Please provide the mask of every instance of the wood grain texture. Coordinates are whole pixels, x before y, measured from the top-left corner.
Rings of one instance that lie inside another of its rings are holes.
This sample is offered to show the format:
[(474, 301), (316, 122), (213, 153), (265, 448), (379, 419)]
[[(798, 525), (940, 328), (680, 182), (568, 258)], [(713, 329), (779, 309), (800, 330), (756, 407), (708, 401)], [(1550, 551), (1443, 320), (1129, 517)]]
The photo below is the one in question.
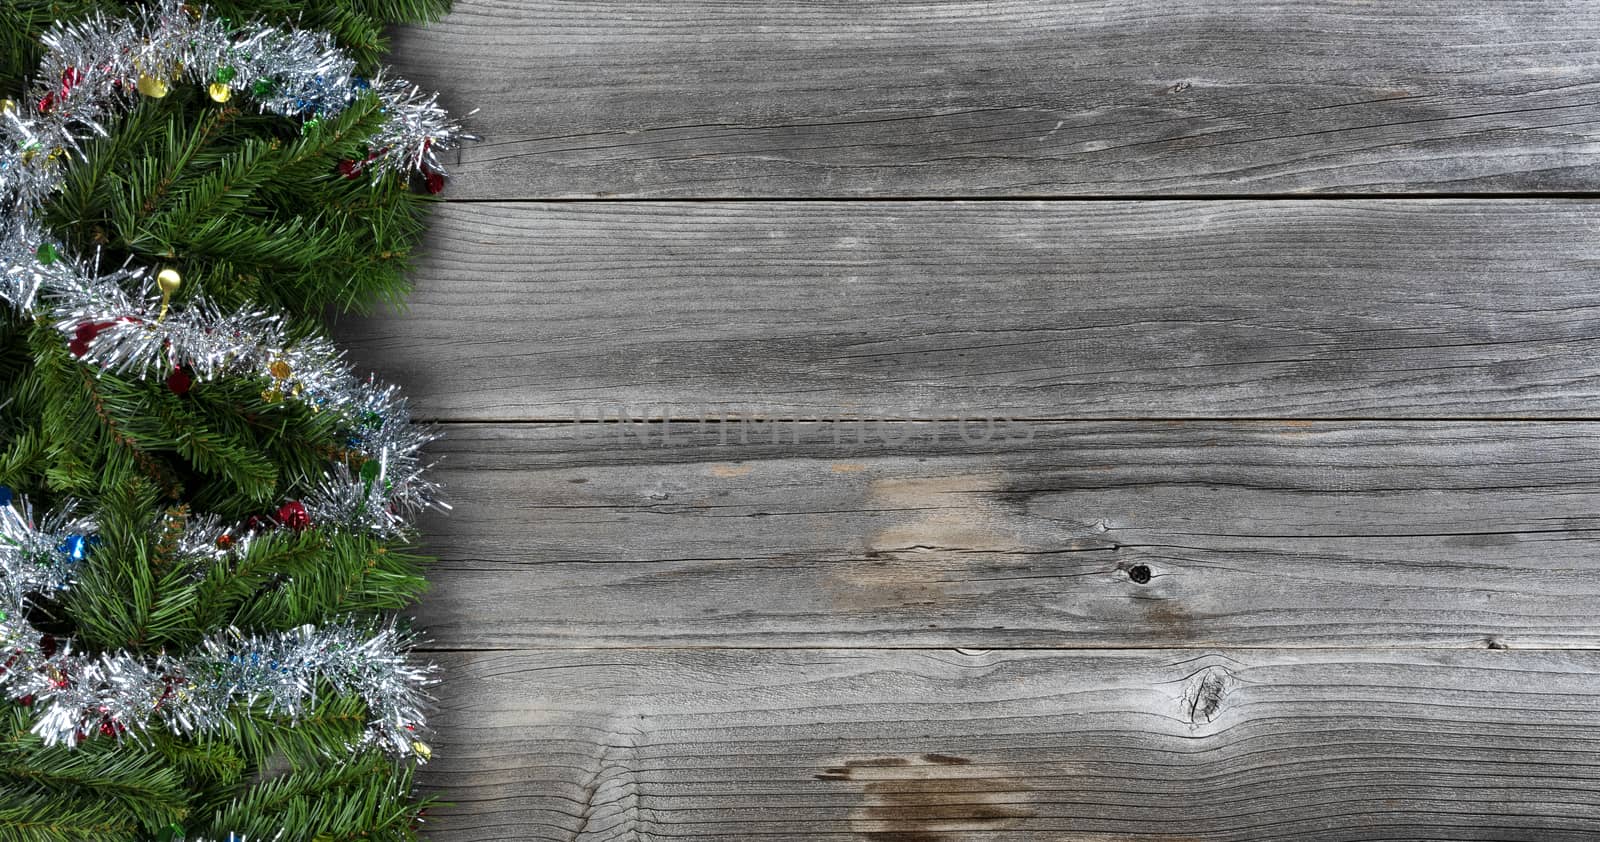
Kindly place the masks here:
[(460, 111), (482, 106), (471, 125), (485, 140), (463, 150), (455, 196), (477, 198), (638, 197), (990, 196), (1594, 190), (1600, 183), (1594, 128), (1600, 116), (1600, 22), (1588, 0), (1421, 0), (1398, 7), (1332, 0), (1286, 4), (1272, 0), (678, 0), (460, 0), (444, 23), (400, 35), (394, 55), (402, 71)]
[(1600, 423), (1033, 422), (992, 431), (950, 424), (693, 426), (452, 425), (437, 449), (456, 513), (424, 524), (430, 548), (441, 557), (420, 617), (437, 647), (876, 646), (1082, 647), (1351, 646), (1555, 647), (1597, 645), (1594, 607), (1600, 599)]
[[(1369, 842), (1373, 840), (1589, 840), (1600, 837), (1599, 487), (1600, 301), (1597, 205), (1558, 200), (1351, 200), (1358, 195), (1600, 191), (1600, 17), (1586, 0), (1364, 2), (1245, 0), (461, 0), (443, 25), (398, 35), (399, 70), (465, 112), (485, 141), (465, 147), (423, 259), (410, 315), (344, 324), (356, 360), (407, 386), (423, 416), (451, 423), (436, 451), (457, 512), (423, 524), (439, 563), (420, 619), (448, 676), (425, 786), (453, 804), (432, 817), (431, 840), (930, 842)], [(1208, 201), (524, 202), (541, 199), (1018, 199), (1206, 197)], [(653, 424), (552, 423), (626, 413)], [(1238, 201), (1311, 192), (1347, 200)]]
[(1356, 417), (1593, 417), (1600, 402), (1600, 289), (1594, 244), (1600, 207), (1577, 201), (1381, 201), (999, 203), (459, 204), (443, 207), (432, 229), (409, 316), (346, 324), (355, 359), (412, 390), (422, 415), (447, 420), (561, 420), (604, 413), (821, 418)]
[(451, 683), (436, 760), (425, 769), (424, 784), (458, 805), (436, 812), (429, 837), (436, 842), (740, 840), (818, 840), (822, 842), (1124, 842), (1347, 842), (1377, 840), (1588, 841), (1600, 834), (1600, 653), (1317, 651), (1294, 654), (1268, 651), (1107, 653), (632, 650), (628, 651), (463, 653), (443, 656)]

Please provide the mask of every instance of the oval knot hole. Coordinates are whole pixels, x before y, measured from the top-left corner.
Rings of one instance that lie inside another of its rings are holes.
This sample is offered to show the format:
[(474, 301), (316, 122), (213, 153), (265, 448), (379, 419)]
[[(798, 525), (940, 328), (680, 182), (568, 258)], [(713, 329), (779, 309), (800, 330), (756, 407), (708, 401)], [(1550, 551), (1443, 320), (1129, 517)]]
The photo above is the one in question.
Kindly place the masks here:
[(1183, 701), (1183, 711), (1190, 724), (1210, 723), (1216, 719), (1220, 712), (1223, 702), (1229, 691), (1229, 676), (1227, 671), (1220, 667), (1212, 666), (1194, 674), (1187, 680)]

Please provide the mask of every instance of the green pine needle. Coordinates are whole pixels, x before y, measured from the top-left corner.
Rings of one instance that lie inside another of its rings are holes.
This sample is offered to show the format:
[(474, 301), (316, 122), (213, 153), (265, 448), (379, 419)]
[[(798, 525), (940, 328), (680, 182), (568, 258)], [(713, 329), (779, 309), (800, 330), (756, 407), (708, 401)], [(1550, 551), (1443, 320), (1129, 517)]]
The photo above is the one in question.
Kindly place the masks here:
[[(0, 320), (0, 484), (22, 493), (41, 511), (74, 499), (99, 522), (98, 541), (69, 591), (35, 598), (29, 620), (87, 651), (181, 652), (230, 629), (264, 632), (385, 614), (411, 605), (425, 587), (422, 559), (397, 542), (310, 528), (300, 533), (272, 530), (200, 564), (173, 552), (201, 511), (235, 523), (311, 493), (332, 460), (346, 457), (336, 416), (273, 395), (265, 378), (198, 379), (181, 395), (162, 382), (100, 371), (72, 355), (57, 325), (11, 316)], [(72, 251), (114, 265), (172, 266), (184, 276), (176, 303), (201, 293), (225, 308), (262, 307), (287, 312), (297, 337), (318, 335), (330, 314), (403, 303), (411, 259), (433, 200), (394, 176), (343, 178), (339, 162), (363, 159), (383, 117), (375, 97), (309, 125), (255, 112), (245, 98), (219, 106), (194, 86), (177, 86), (167, 98), (143, 101), (68, 163), (63, 189), (44, 210), (44, 220)], [(352, 751), (370, 717), (361, 700), (323, 692), (309, 715), (287, 723), (258, 706), (236, 710), (223, 732), (204, 736), (91, 734), (79, 748), (47, 747), (29, 731), (35, 711), (24, 705), (0, 701), (0, 842), (147, 842), (176, 824), (191, 836), (342, 840), (415, 840), (418, 810), (411, 766), (371, 750)], [(389, 24), (433, 21), (447, 11), (448, 0), (217, 0), (212, 10), (239, 22), (255, 19), (327, 30), (369, 71), (379, 62)], [(38, 36), (55, 20), (128, 12), (132, 0), (14, 0), (0, 5), (0, 96), (19, 96), (41, 53)]]

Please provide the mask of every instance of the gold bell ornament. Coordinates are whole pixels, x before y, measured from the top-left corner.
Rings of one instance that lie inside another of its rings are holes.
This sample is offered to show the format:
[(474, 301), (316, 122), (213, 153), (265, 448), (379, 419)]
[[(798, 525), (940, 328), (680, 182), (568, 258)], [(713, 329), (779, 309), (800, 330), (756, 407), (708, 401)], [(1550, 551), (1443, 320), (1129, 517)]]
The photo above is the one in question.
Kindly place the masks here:
[(168, 95), (170, 89), (168, 83), (162, 79), (142, 72), (136, 81), (136, 87), (139, 92), (147, 97), (160, 99)]
[(160, 312), (157, 319), (158, 323), (164, 320), (169, 308), (172, 295), (180, 288), (182, 280), (179, 272), (171, 268), (165, 268), (157, 273), (157, 284), (162, 294), (162, 300)]

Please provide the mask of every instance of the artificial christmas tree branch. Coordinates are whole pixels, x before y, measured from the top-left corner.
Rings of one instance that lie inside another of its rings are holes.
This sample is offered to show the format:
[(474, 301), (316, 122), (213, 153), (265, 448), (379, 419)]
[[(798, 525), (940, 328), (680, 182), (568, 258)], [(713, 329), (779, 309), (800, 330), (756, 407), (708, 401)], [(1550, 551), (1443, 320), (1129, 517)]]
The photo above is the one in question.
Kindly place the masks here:
[[(436, 156), (463, 136), (434, 101), (374, 65), (383, 23), (437, 16), (441, 2), (249, 3), (270, 20), (192, 5), (22, 1), (0, 12), (7, 90), (0, 101), (0, 297), (11, 307), (0, 331), (0, 693), (9, 740), (0, 747), (0, 840), (254, 840), (413, 839), (426, 802), (413, 794), (413, 766), (432, 755), (422, 738), (431, 669), (407, 658), (409, 633), (391, 617), (421, 593), (423, 560), (408, 551), (415, 513), (440, 504), (420, 450), (434, 434), (413, 424), (397, 391), (357, 376), (323, 335), (324, 313), (398, 300), (427, 207), (444, 174)], [(321, 20), (332, 35), (302, 28)]]

